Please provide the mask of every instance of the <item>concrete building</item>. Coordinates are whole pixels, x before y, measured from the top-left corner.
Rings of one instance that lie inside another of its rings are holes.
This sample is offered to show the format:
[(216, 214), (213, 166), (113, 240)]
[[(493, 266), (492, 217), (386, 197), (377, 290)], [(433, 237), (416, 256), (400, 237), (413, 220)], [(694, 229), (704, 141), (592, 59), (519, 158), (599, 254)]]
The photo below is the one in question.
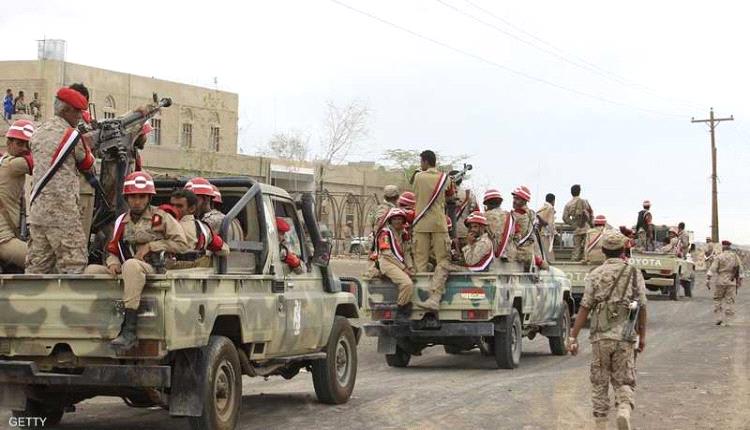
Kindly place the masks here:
[[(156, 175), (216, 176), (247, 175), (286, 189), (292, 193), (308, 191), (318, 192), (320, 222), (327, 225), (335, 237), (343, 237), (346, 223), (352, 222), (352, 234), (356, 236), (369, 233), (368, 216), (382, 197), (382, 188), (389, 183), (404, 186), (402, 176), (374, 163), (352, 163), (321, 168), (313, 163), (299, 162), (238, 154), (238, 94), (71, 63), (64, 61), (64, 41), (41, 41), (39, 47), (39, 59), (24, 61), (0, 61), (0, 90), (11, 89), (15, 95), (23, 90), (27, 104), (36, 99), (41, 105), (40, 109), (28, 114), (36, 114), (37, 123), (51, 117), (54, 97), (58, 88), (81, 81), (90, 91), (91, 112), (100, 120), (119, 116), (151, 101), (153, 93), (173, 99), (173, 105), (151, 120), (154, 130), (142, 155), (145, 169)], [(4, 133), (8, 125), (5, 121), (0, 121), (0, 132)]]

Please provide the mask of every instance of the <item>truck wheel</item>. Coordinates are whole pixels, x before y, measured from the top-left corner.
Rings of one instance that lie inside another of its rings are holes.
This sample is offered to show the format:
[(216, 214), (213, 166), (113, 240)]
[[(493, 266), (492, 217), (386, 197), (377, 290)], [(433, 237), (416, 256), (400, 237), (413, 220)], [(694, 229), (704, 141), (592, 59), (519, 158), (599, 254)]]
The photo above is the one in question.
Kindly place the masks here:
[[(498, 368), (509, 369), (513, 369), (519, 366), (521, 357), (522, 337), (522, 329), (520, 315), (516, 309), (512, 308), (511, 314), (501, 318), (496, 328), (494, 345), (495, 351), (495, 358)], [(498, 327), (503, 331), (496, 331)]]
[(202, 348), (201, 354), (205, 357), (198, 371), (204, 375), (203, 386), (195, 388), (201, 391), (204, 399), (203, 414), (198, 417), (188, 417), (191, 428), (198, 430), (231, 430), (235, 428), (239, 419), (242, 396), (241, 368), (237, 351), (233, 343), (227, 337), (214, 335), (209, 338), (208, 345)]
[(674, 301), (678, 300), (678, 295), (680, 284), (679, 274), (675, 274), (674, 276), (674, 280), (673, 285), (670, 289), (669, 292), (669, 296), (670, 300), (674, 300)]
[(411, 354), (403, 349), (397, 345), (395, 354), (386, 354), (385, 356), (388, 366), (402, 368), (407, 367), (410, 361)]
[(570, 329), (570, 317), (569, 310), (566, 303), (563, 303), (563, 311), (558, 319), (557, 323), (561, 330), (560, 336), (552, 336), (548, 337), (549, 345), (553, 355), (563, 356), (567, 354), (567, 349), (565, 343), (566, 339), (569, 337)]
[(347, 402), (354, 388), (357, 369), (357, 358), (356, 341), (351, 327), (346, 317), (336, 316), (326, 350), (327, 356), (325, 360), (317, 360), (313, 362), (312, 369), (313, 383), (318, 400), (323, 403), (332, 404), (341, 404)]
[(685, 297), (692, 297), (692, 281), (681, 281), (682, 286), (684, 290)]
[(57, 405), (49, 405), (27, 398), (26, 402), (25, 409), (21, 411), (17, 410), (12, 411), (12, 416), (18, 418), (31, 418), (36, 417), (45, 419), (43, 427), (50, 427), (55, 426), (60, 423), (64, 413), (64, 407)]

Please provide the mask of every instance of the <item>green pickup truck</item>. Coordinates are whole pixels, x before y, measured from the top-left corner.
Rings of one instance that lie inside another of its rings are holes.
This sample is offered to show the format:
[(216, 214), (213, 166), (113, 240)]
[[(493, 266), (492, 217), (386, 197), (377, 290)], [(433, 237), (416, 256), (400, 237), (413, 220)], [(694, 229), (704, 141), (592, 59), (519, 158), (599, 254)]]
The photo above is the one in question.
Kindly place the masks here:
[[(310, 194), (295, 202), (284, 190), (241, 177), (209, 179), (220, 189), (229, 210), (221, 228), (225, 236), (233, 220), (238, 219), (246, 235), (238, 240), (228, 241), (231, 251), (228, 257), (214, 257), (214, 268), (174, 270), (148, 276), (139, 310), (138, 343), (132, 350), (121, 353), (109, 346), (122, 324), (122, 279), (103, 275), (0, 275), (0, 407), (12, 409), (17, 417), (46, 417), (45, 427), (57, 424), (65, 412), (73, 411), (76, 403), (97, 396), (120, 396), (129, 407), (162, 406), (173, 416), (186, 416), (193, 429), (233, 429), (238, 422), (242, 397), (242, 375), (295, 377), (303, 368), (310, 372), (318, 400), (333, 404), (346, 402), (353, 391), (357, 368), (357, 347), (360, 331), (349, 323), (350, 318), (358, 318), (358, 306), (350, 288), (355, 284), (337, 279), (326, 265), (331, 246), (320, 237)], [(281, 260), (275, 217), (284, 217), (293, 228), (288, 234), (289, 246), (306, 262), (306, 271), (301, 274), (290, 273)], [(185, 180), (157, 179), (155, 205), (167, 200), (172, 190), (184, 186)]]
[(677, 300), (680, 286), (684, 289), (684, 293), (686, 297), (692, 297), (692, 290), (695, 280), (695, 264), (691, 261), (676, 256), (672, 254), (657, 252), (639, 251), (634, 249), (631, 252), (630, 264), (642, 272), (644, 277), (647, 289), (651, 291), (660, 291), (662, 294), (669, 295), (670, 299)]
[[(415, 307), (408, 324), (395, 323), (397, 288), (387, 277), (364, 281), (361, 287), (363, 308), (370, 312), (373, 321), (363, 326), (366, 335), (378, 338), (378, 352), (384, 354), (387, 364), (394, 367), (407, 367), (412, 355), (420, 355), (424, 348), (443, 344), (446, 353), (453, 354), (477, 348), (485, 355), (494, 356), (498, 368), (512, 369), (520, 364), (523, 336), (532, 339), (539, 334), (548, 337), (551, 352), (556, 355), (566, 355), (565, 341), (571, 328), (571, 316), (575, 310), (570, 288), (570, 282), (563, 272), (553, 266), (543, 270), (525, 267), (517, 263), (502, 262), (495, 260), (486, 272), (451, 273), (438, 312), (425, 311)], [(415, 299), (427, 300), (432, 273), (418, 273), (415, 278)]]

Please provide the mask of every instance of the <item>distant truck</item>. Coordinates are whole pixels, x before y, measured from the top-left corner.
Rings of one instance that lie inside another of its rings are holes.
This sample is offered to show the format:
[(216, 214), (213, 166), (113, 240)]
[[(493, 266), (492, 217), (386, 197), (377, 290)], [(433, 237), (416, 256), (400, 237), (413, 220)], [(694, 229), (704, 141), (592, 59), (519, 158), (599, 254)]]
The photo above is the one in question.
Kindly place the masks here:
[[(565, 341), (569, 334), (575, 305), (571, 295), (570, 282), (562, 271), (553, 267), (546, 270), (529, 269), (517, 263), (501, 262), (496, 260), (486, 272), (451, 273), (437, 313), (414, 308), (409, 324), (395, 323), (397, 287), (385, 277), (362, 282), (362, 304), (371, 314), (373, 322), (363, 325), (366, 335), (378, 337), (377, 352), (384, 354), (388, 365), (394, 367), (407, 367), (412, 355), (420, 355), (424, 348), (442, 344), (447, 354), (454, 354), (477, 348), (485, 355), (494, 356), (497, 368), (514, 369), (520, 364), (523, 336), (532, 339), (539, 334), (548, 337), (551, 352), (556, 355), (566, 355)], [(429, 295), (431, 273), (417, 273), (415, 283), (415, 299), (426, 300)]]
[(585, 279), (589, 272), (600, 264), (589, 264), (582, 261), (572, 261), (573, 241), (573, 237), (574, 227), (568, 225), (563, 223), (556, 223), (556, 230), (558, 234), (555, 238), (553, 245), (554, 257), (553, 265), (564, 273), (570, 281), (571, 287), (571, 292), (577, 310), (583, 296), (585, 285)]
[[(122, 280), (103, 275), (0, 275), (0, 407), (12, 409), (17, 417), (46, 417), (45, 427), (53, 426), (77, 403), (96, 396), (120, 396), (129, 407), (163, 406), (173, 416), (186, 416), (193, 429), (233, 429), (238, 422), (242, 397), (242, 375), (295, 377), (302, 369), (310, 371), (317, 398), (324, 403), (336, 404), (348, 401), (354, 387), (357, 369), (357, 344), (360, 332), (348, 320), (359, 316), (355, 296), (345, 290), (354, 284), (338, 280), (327, 266), (330, 245), (322, 240), (313, 212), (312, 196), (304, 195), (297, 203), (283, 190), (240, 177), (210, 179), (221, 191), (229, 210), (221, 228), (226, 235), (234, 218), (239, 220), (246, 234), (241, 240), (229, 241), (231, 252), (228, 257), (215, 258), (214, 267), (168, 271), (164, 274), (148, 275), (139, 311), (138, 346), (120, 354), (109, 345), (121, 326)], [(289, 246), (308, 264), (305, 274), (287, 273), (281, 259), (275, 217), (284, 217), (293, 228), (288, 234)], [(164, 179), (155, 181), (158, 191), (154, 204), (167, 201), (172, 190), (184, 187), (185, 180)]]
[(669, 295), (670, 299), (677, 300), (680, 286), (684, 289), (684, 293), (686, 297), (692, 297), (692, 290), (695, 280), (695, 264), (691, 261), (676, 256), (672, 254), (632, 250), (631, 253), (630, 263), (635, 267), (642, 272), (648, 290), (653, 291), (659, 291), (665, 295)]

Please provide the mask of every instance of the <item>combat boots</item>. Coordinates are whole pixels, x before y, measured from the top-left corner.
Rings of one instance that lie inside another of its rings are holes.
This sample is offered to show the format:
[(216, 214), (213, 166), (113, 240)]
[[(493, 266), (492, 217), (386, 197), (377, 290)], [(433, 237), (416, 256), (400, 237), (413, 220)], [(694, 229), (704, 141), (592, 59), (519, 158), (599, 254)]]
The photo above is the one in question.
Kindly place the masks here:
[(410, 321), (412, 310), (412, 306), (413, 308), (411, 301), (405, 305), (398, 306), (398, 308), (395, 319), (396, 323), (408, 324)]
[(136, 345), (137, 341), (136, 333), (138, 316), (137, 315), (137, 310), (131, 309), (125, 309), (124, 318), (118, 337), (111, 341), (110, 345), (115, 349), (119, 351), (127, 351), (131, 349)]
[(437, 311), (439, 310), (440, 300), (441, 302), (442, 295), (441, 293), (433, 292), (427, 300), (423, 302), (420, 306), (428, 310)]
[(627, 403), (619, 403), (617, 410), (617, 424), (618, 430), (630, 430), (631, 428), (630, 421), (631, 405)]
[(607, 430), (608, 426), (608, 418), (606, 417), (595, 417), (595, 430)]

